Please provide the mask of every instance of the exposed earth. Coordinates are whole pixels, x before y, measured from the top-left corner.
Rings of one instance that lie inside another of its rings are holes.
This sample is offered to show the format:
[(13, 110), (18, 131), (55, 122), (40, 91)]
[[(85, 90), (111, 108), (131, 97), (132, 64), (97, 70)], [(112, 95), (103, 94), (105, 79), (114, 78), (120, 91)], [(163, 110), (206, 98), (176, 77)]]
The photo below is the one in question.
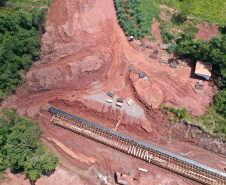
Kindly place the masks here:
[[(212, 103), (213, 97), (216, 92), (216, 88), (203, 81), (204, 87), (202, 91), (195, 89), (195, 83), (199, 80), (193, 75), (195, 65), (187, 60), (186, 67), (173, 69), (166, 64), (158, 62), (161, 56), (165, 55), (165, 51), (158, 49), (161, 42), (159, 24), (155, 23), (153, 27), (153, 35), (157, 37), (158, 41), (154, 43), (147, 38), (140, 41), (128, 42), (128, 39), (118, 24), (115, 8), (112, 0), (53, 0), (49, 13), (49, 20), (46, 24), (46, 31), (42, 38), (41, 60), (37, 62), (26, 75), (24, 84), (17, 90), (17, 94), (9, 97), (4, 102), (2, 107), (17, 108), (20, 115), (29, 117), (34, 120), (39, 120), (45, 133), (41, 141), (60, 157), (60, 163), (65, 167), (59, 166), (54, 174), (47, 178), (38, 179), (36, 184), (88, 184), (114, 184), (114, 174), (117, 171), (138, 179), (131, 181), (131, 184), (160, 184), (164, 185), (197, 184), (197, 183), (119, 152), (115, 150), (57, 127), (50, 124), (51, 116), (48, 112), (48, 107), (53, 106), (62, 110), (110, 128), (114, 128), (117, 122), (121, 120), (118, 131), (204, 164), (223, 171), (226, 164), (226, 145), (202, 133), (192, 140), (189, 130), (193, 129), (179, 123), (174, 126), (182, 129), (172, 133), (172, 129), (167, 127), (168, 117), (164, 112), (158, 109), (160, 103), (164, 103), (169, 106), (173, 106), (187, 109), (191, 115), (199, 116), (205, 113), (207, 107)], [(136, 103), (131, 107), (124, 103), (122, 109), (106, 102), (108, 98), (106, 92), (112, 92), (118, 97), (125, 99), (131, 98)], [(14, 176), (10, 175), (5, 184), (28, 184), (29, 180), (23, 180), (23, 176), (16, 180)], [(155, 59), (148, 57), (156, 50), (160, 51)], [(143, 173), (137, 170), (138, 166), (147, 169), (148, 173)], [(143, 72), (146, 80), (139, 78), (138, 72)], [(173, 136), (173, 140), (167, 140), (169, 135)], [(188, 138), (184, 140), (184, 134), (188, 134)], [(192, 106), (193, 110), (189, 111)]]

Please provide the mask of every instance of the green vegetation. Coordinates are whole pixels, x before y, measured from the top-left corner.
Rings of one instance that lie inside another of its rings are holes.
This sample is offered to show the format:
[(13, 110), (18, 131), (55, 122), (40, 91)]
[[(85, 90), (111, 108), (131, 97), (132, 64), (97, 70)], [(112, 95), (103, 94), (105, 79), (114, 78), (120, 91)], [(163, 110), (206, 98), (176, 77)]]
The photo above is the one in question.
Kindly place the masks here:
[(0, 3), (0, 7), (3, 6), (5, 6), (6, 2), (6, 0), (1, 0)]
[(22, 10), (29, 11), (33, 8), (46, 8), (50, 7), (51, 3), (52, 0), (8, 0), (7, 2), (7, 6), (8, 8), (17, 10), (22, 9)]
[[(174, 117), (170, 117), (169, 120), (171, 123), (183, 121), (185, 124), (189, 124), (197, 127), (204, 132), (208, 133), (215, 137), (219, 137), (224, 143), (226, 140), (226, 119), (225, 114), (220, 114), (215, 110), (217, 105), (215, 100), (215, 104), (214, 104), (207, 109), (207, 113), (202, 116), (198, 117), (193, 117), (189, 115), (188, 114), (186, 109), (178, 109), (174, 107), (167, 107), (162, 102), (159, 106), (160, 109), (164, 109), (166, 112), (168, 116), (170, 111), (172, 113), (176, 116)], [(222, 109), (225, 105), (225, 102), (224, 104), (222, 100), (218, 101), (221, 103), (219, 107), (221, 106), (220, 111), (224, 110)], [(217, 95), (222, 97), (215, 97), (218, 98), (222, 98), (223, 94), (220, 93)], [(224, 96), (224, 103), (226, 99), (225, 93)]]
[[(215, 96), (214, 109), (225, 118), (226, 118), (226, 89), (224, 88), (223, 90), (219, 91), (219, 93)], [(226, 133), (226, 130), (225, 131)]]
[(182, 34), (182, 36), (176, 40), (177, 45), (176, 48), (174, 44), (173, 49), (170, 46), (170, 52), (175, 52), (180, 55), (183, 55), (187, 57), (192, 58), (195, 60), (206, 62), (213, 64), (213, 67), (217, 74), (217, 75), (221, 76), (222, 79), (219, 85), (223, 90), (226, 86), (226, 39), (226, 35), (218, 36), (213, 37), (210, 41), (205, 41), (200, 39), (198, 40), (194, 40), (195, 36), (194, 34)]
[(185, 108), (180, 109), (178, 108), (172, 107), (168, 107), (162, 103), (159, 106), (160, 109), (164, 109), (167, 111), (165, 112), (170, 112), (176, 115), (176, 117), (170, 117), (170, 119), (168, 120), (172, 121), (176, 120), (178, 122), (184, 119), (192, 119), (192, 117), (190, 116)]
[[(4, 7), (0, 7), (0, 101), (8, 94), (15, 92), (17, 86), (22, 83), (22, 75), (28, 71), (33, 62), (39, 59), (40, 52), (41, 38), (44, 31), (44, 24), (46, 20), (47, 7), (50, 6), (50, 0), (44, 0), (32, 1), (28, 0), (11, 0), (7, 1), (1, 1), (0, 6), (6, 6)], [(42, 144), (38, 139), (38, 138), (43, 132), (38, 123), (32, 121), (27, 118), (18, 116), (16, 110), (10, 111), (2, 109), (3, 115), (0, 115), (0, 178), (3, 178), (2, 174), (6, 168), (10, 168), (14, 173), (23, 172), (33, 181), (40, 177), (42, 175), (46, 175), (52, 172), (56, 167), (59, 160), (56, 156), (49, 154)]]
[(159, 17), (159, 9), (152, 0), (127, 0), (124, 4), (124, 0), (114, 0), (118, 18), (120, 24), (124, 31), (127, 36), (132, 35), (136, 37), (138, 39), (140, 39), (146, 35), (151, 35), (151, 31), (152, 27), (151, 26), (153, 22), (153, 20), (154, 16), (157, 20), (161, 19)]
[(226, 15), (225, 0), (207, 0), (209, 1), (203, 0), (178, 0), (177, 3), (177, 7), (180, 8), (183, 13), (187, 12), (198, 16), (205, 19), (212, 21), (217, 21), (218, 23), (222, 23), (226, 22)]
[(15, 11), (16, 10), (12, 10), (4, 7), (0, 7), (0, 15), (6, 15), (8, 13), (14, 13)]
[[(7, 7), (1, 7), (0, 12), (0, 102), (7, 95), (15, 92), (17, 86), (22, 83), (22, 75), (26, 73), (29, 69), (33, 62), (39, 59), (41, 43), (41, 36), (44, 31), (44, 25), (46, 18), (47, 8), (34, 8), (30, 9), (27, 12), (21, 9), (20, 5), (33, 3), (29, 1), (15, 1), (11, 0), (7, 3)], [(42, 3), (47, 1), (37, 1), (38, 5), (43, 5)], [(12, 4), (16, 6), (11, 6), (15, 10), (10, 10), (8, 6), (12, 5)]]
[(0, 171), (4, 171), (8, 167), (16, 173), (23, 172), (29, 177), (32, 181), (35, 180), (42, 175), (46, 175), (56, 168), (58, 163), (59, 159), (58, 157), (48, 153), (42, 144), (38, 139), (38, 138), (43, 132), (38, 123), (31, 120), (25, 117), (19, 117), (16, 110), (9, 111), (5, 109), (2, 109), (3, 115), (0, 116)]
[(168, 135), (168, 139), (167, 137), (168, 141), (170, 141), (172, 140), (172, 136), (170, 135)]

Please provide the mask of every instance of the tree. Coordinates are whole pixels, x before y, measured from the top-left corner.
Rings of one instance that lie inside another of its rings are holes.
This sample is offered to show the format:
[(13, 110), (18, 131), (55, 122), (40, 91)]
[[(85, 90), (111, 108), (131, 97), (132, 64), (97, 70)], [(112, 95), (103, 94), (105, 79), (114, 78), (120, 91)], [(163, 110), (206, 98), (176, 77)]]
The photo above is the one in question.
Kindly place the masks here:
[(7, 0), (1, 0), (0, 3), (0, 7), (3, 6), (5, 6)]
[(222, 116), (226, 118), (226, 90), (224, 89), (220, 91), (219, 92), (215, 97), (214, 105), (217, 112), (221, 114)]
[(15, 172), (20, 172), (24, 171), (28, 176), (31, 180), (36, 180), (41, 174), (45, 175), (55, 169), (60, 159), (57, 156), (48, 154), (48, 152), (41, 143), (38, 139), (43, 132), (41, 128), (38, 123), (31, 120), (25, 117), (19, 117), (16, 110), (10, 111), (3, 109), (3, 115), (0, 116), (0, 170), (4, 170), (7, 166), (8, 167)]

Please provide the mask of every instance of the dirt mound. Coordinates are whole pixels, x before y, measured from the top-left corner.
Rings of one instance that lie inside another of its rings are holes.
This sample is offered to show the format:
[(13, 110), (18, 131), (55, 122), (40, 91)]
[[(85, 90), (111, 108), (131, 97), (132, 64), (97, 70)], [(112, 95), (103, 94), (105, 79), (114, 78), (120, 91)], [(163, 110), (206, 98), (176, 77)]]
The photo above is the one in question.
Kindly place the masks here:
[(205, 25), (202, 24), (198, 25), (199, 30), (200, 29), (198, 33), (197, 32), (196, 37), (195, 39), (197, 40), (199, 39), (210, 40), (212, 37), (220, 34), (218, 27), (216, 24), (212, 24), (211, 27), (209, 23), (205, 23)]
[(98, 51), (95, 55), (87, 56), (82, 56), (78, 55), (74, 57), (67, 58), (62, 60), (58, 63), (59, 62), (43, 65), (40, 67), (38, 66), (34, 68), (27, 74), (25, 86), (28, 92), (37, 92), (49, 90), (53, 90), (58, 89), (58, 90), (72, 87), (77, 88), (84, 85), (95, 81), (100, 80), (106, 77), (108, 71), (111, 65), (110, 61), (112, 61), (112, 56), (109, 50), (105, 49)]

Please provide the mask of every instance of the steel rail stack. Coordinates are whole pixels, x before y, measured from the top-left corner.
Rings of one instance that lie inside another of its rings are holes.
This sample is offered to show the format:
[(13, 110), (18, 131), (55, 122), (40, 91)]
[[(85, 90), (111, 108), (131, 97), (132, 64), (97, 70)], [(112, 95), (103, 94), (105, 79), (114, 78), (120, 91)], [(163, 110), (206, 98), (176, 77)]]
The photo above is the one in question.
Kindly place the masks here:
[(52, 118), (51, 123), (86, 137), (101, 143), (125, 153), (130, 155), (168, 170), (188, 178), (194, 180), (203, 184), (226, 185), (226, 173), (220, 171), (215, 169), (191, 160), (175, 154), (154, 146), (141, 141), (120, 133), (107, 128), (88, 121), (55, 108), (51, 107), (49, 109), (52, 114)]

